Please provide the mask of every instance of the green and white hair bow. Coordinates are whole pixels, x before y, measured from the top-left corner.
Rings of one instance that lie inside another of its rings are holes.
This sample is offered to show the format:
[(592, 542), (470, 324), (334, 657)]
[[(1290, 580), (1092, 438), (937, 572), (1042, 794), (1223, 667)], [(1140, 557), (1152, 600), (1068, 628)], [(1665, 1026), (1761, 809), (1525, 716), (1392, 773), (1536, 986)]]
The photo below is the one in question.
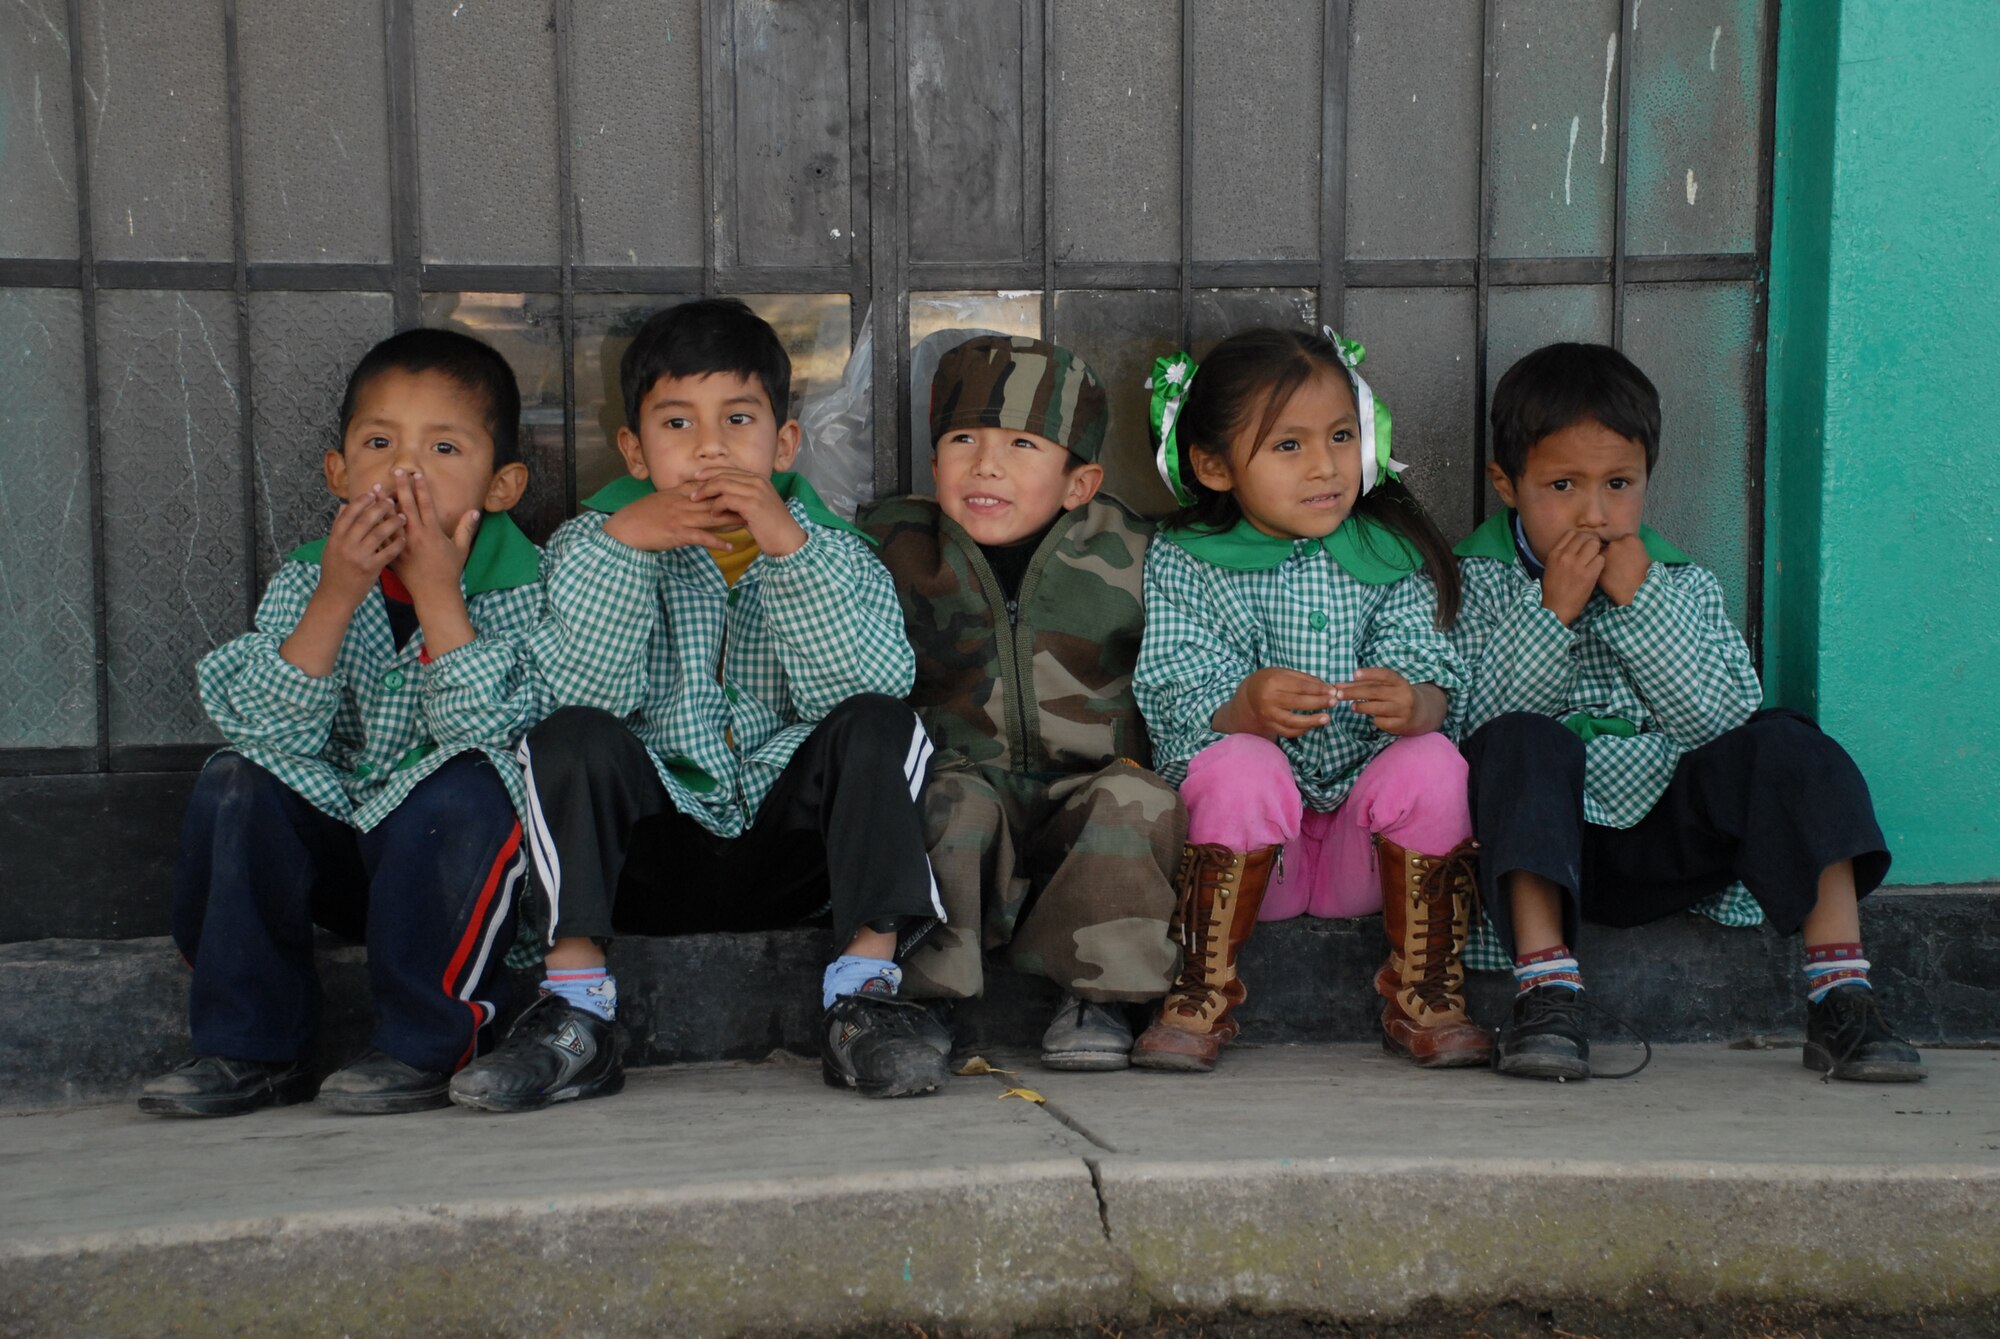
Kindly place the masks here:
[[(1189, 461), (1179, 442), (1179, 419), (1199, 366), (1189, 354), (1182, 352), (1155, 360), (1153, 375), (1145, 384), (1151, 392), (1149, 415), (1156, 446), (1156, 468), (1180, 506), (1192, 506), (1196, 500)], [(1328, 326), (1321, 326), (1321, 334), (1333, 346), (1349, 380), (1357, 406), (1363, 493), (1371, 492), (1384, 477), (1396, 481), (1405, 465), (1390, 455), (1391, 423), (1391, 413), (1356, 370), (1367, 354), (1361, 343), (1343, 338)]]
[(1400, 473), (1406, 466), (1392, 457), (1390, 448), (1392, 420), (1388, 406), (1377, 397), (1357, 370), (1367, 353), (1362, 343), (1342, 337), (1329, 326), (1322, 325), (1321, 334), (1335, 348), (1350, 381), (1357, 407), (1361, 451), (1362, 493), (1369, 493), (1384, 477), (1399, 481)]
[(1191, 467), (1180, 447), (1178, 433), (1180, 412), (1191, 388), (1197, 365), (1189, 354), (1181, 352), (1155, 360), (1153, 374), (1146, 383), (1151, 392), (1149, 415), (1154, 437), (1157, 442), (1156, 468), (1178, 503), (1183, 506), (1192, 506), (1196, 499), (1192, 488)]

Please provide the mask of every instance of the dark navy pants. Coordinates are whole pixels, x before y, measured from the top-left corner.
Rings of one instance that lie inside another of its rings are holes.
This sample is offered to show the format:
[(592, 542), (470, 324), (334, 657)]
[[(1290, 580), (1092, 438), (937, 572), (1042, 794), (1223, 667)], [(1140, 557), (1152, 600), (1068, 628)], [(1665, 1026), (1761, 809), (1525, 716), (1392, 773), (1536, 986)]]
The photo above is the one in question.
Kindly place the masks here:
[(204, 767), (185, 818), (175, 880), (171, 933), (193, 969), (189, 1018), (196, 1053), (272, 1062), (292, 1062), (308, 1055), (319, 1023), (320, 989), (313, 956), (314, 925), (365, 943), (378, 1028), (370, 1044), (419, 1069), (451, 1072), (472, 1058), (478, 1033), (496, 1013), (490, 988), (510, 940), (516, 896), (527, 867), (516, 815), (500, 777), (483, 755), (462, 753), (416, 786), (393, 813), (366, 834), (324, 814), (265, 769), (234, 752), (223, 752)]
[(1585, 744), (1552, 717), (1523, 713), (1504, 714), (1476, 730), (1465, 744), (1483, 907), (1504, 947), (1515, 950), (1505, 875), (1518, 870), (1541, 875), (1565, 889), (1563, 920), (1565, 939), (1574, 948), (1580, 921), (1632, 927), (1681, 911), (1741, 879), (1777, 931), (1794, 934), (1817, 902), (1820, 871), (1842, 860), (1853, 860), (1857, 895), (1865, 896), (1881, 884), (1891, 863), (1865, 781), (1849, 755), (1805, 714), (1781, 708), (1756, 712), (1744, 724), (1683, 755), (1665, 792), (1642, 820), (1625, 830), (1589, 823), (1584, 816)]

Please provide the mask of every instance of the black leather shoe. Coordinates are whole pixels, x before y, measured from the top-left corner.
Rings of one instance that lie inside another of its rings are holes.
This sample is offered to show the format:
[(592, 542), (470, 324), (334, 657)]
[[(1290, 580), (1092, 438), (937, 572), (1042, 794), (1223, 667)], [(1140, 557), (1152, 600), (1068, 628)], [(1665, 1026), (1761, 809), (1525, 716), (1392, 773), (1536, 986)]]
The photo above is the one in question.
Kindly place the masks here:
[(1911, 1082), (1927, 1077), (1918, 1051), (1896, 1035), (1883, 1016), (1872, 989), (1858, 984), (1833, 988), (1820, 1002), (1807, 1004), (1807, 1037), (1803, 1051), (1803, 1064), (1809, 1069), (1830, 1074), (1831, 1078), (1870, 1082)]
[(448, 1087), (451, 1076), (447, 1072), (420, 1070), (382, 1051), (371, 1049), (346, 1067), (328, 1077), (319, 1088), (319, 1104), (339, 1114), (396, 1114), (436, 1109), (450, 1105)]
[(497, 1112), (535, 1111), (559, 1102), (613, 1095), (624, 1087), (620, 1040), (613, 1022), (574, 1007), (558, 995), (544, 995), (517, 1019), (497, 1049), (460, 1070), (449, 1082), (449, 1101), (472, 1109)]
[(316, 1083), (309, 1063), (281, 1064), (203, 1055), (145, 1083), (137, 1105), (142, 1112), (155, 1115), (204, 1117), (240, 1115), (266, 1106), (282, 1106), (312, 1100)]
[(1590, 1078), (1589, 1047), (1583, 1024), (1583, 1003), (1581, 992), (1558, 986), (1541, 986), (1517, 995), (1495, 1051), (1494, 1066), (1501, 1073), (1521, 1077), (1555, 1080), (1578, 1080)]
[(948, 1078), (947, 1057), (937, 1046), (938, 1021), (922, 1005), (879, 994), (863, 993), (838, 997), (823, 1015), (820, 1038), (823, 1078), (829, 1086), (851, 1088), (868, 1097), (899, 1097), (920, 1095), (936, 1090)]

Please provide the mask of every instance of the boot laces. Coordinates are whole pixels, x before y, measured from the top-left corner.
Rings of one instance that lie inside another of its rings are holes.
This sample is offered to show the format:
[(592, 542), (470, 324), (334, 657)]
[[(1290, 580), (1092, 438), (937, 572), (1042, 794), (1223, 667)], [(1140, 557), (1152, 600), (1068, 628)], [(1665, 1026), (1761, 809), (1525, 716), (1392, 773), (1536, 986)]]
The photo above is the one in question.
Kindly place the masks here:
[(1453, 888), (1456, 881), (1470, 876), (1470, 855), (1461, 849), (1439, 858), (1424, 870), (1417, 885), (1418, 901), (1423, 914), (1420, 932), (1413, 937), (1422, 947), (1410, 954), (1421, 975), (1412, 988), (1423, 1011), (1449, 1012), (1455, 1007), (1452, 998), (1460, 982), (1454, 980), (1452, 948), (1457, 938), (1457, 913)]

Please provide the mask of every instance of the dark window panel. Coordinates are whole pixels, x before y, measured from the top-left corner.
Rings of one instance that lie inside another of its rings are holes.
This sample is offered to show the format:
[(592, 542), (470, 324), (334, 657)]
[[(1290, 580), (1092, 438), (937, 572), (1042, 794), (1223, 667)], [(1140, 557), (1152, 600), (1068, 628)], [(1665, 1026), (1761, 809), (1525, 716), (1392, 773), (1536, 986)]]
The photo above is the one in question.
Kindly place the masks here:
[(554, 263), (560, 260), (553, 21), (550, 0), (436, 0), (415, 5), (418, 150), (424, 260), (445, 263)]
[(1632, 40), (1634, 80), (1629, 141), (1627, 248), (1629, 254), (1750, 252), (1755, 250), (1764, 101), (1760, 91), (1765, 41), (1763, 0), (1652, 0)]
[(1054, 341), (1074, 350), (1093, 366), (1105, 383), (1110, 403), (1109, 430), (1100, 460), (1106, 471), (1105, 489), (1136, 509), (1158, 516), (1173, 508), (1173, 499), (1156, 471), (1148, 421), (1149, 392), (1144, 386), (1156, 358), (1176, 352), (1179, 323), (1179, 293), (1169, 290), (1064, 291), (1056, 295)]
[(0, 374), (0, 439), (9, 445), (0, 462), (0, 628), (0, 747), (81, 747), (96, 743), (91, 493), (87, 455), (81, 301), (73, 290), (0, 289), (0, 328), (10, 332)]
[(338, 410), (348, 374), (368, 348), (393, 331), (392, 299), (381, 293), (257, 292), (250, 295), (258, 581), (267, 581), (286, 552), (325, 534), (336, 503), (325, 482), (323, 462), (326, 451), (340, 449)]
[(848, 18), (844, 4), (786, 4), (771, 0), (742, 0), (734, 5), (733, 165), (735, 188), (728, 226), (741, 264), (845, 264), (851, 252), (853, 208), (850, 201)]
[(1401, 476), (1449, 541), (1462, 537), (1472, 526), (1470, 482), (1475, 460), (1474, 430), (1478, 413), (1475, 330), (1476, 296), (1472, 289), (1350, 289), (1346, 294), (1344, 336), (1361, 341), (1368, 353), (1359, 370), (1392, 413), (1391, 453), (1410, 467)]
[(526, 493), (513, 512), (516, 522), (539, 543), (566, 517), (563, 382), (560, 298), (553, 293), (425, 293), (422, 299), (422, 325), (457, 329), (491, 343), (506, 359), (516, 375), (522, 402), (520, 449), (531, 478)]
[(1021, 261), (1029, 258), (1030, 245), (1023, 210), (1023, 101), (1035, 118), (1027, 133), (1040, 135), (1041, 88), (1023, 94), (1023, 41), (1040, 39), (1023, 31), (1033, 11), (1021, 5), (966, 5), (949, 0), (914, 0), (908, 11), (909, 142), (908, 156), (910, 252), (919, 261)]
[(91, 156), (94, 245), (98, 259), (184, 259), (226, 261), (233, 257), (230, 216), (231, 178), (222, 7), (218, 0), (190, 0), (166, 5), (154, 0), (105, 0), (82, 5), (84, 104)]
[(1180, 246), (1180, 23), (1171, 7), (1146, 7), (1142, 12), (1116, 0), (1059, 0), (1055, 9), (1055, 43), (1046, 57), (1054, 73), (1047, 183), (1054, 200), (1055, 255), (1058, 260), (1105, 261), (1179, 260)]
[(1195, 7), (1193, 255), (1200, 260), (1317, 259), (1321, 186), (1323, 13), (1321, 0), (1267, 2), (1248, 12), (1238, 0), (1191, 0)]
[(1192, 296), (1192, 352), (1201, 357), (1225, 336), (1254, 327), (1317, 329), (1317, 294), (1313, 289), (1221, 289), (1195, 290)]
[(1763, 558), (1752, 546), (1753, 522), (1745, 468), (1752, 434), (1760, 428), (1749, 417), (1757, 398), (1754, 383), (1763, 314), (1752, 284), (1647, 284), (1627, 288), (1624, 349), (1656, 385), (1662, 399), (1662, 440), (1658, 463), (1648, 484), (1647, 521), (1717, 575), (1723, 586), (1731, 619), (1744, 628), (1749, 567)]
[(701, 265), (703, 254), (701, 65), (703, 44), (699, 0), (592, 0), (571, 6), (573, 172), (580, 258), (585, 264)]
[(78, 255), (72, 102), (65, 6), (57, 0), (17, 0), (17, 4), (0, 9), (0, 257), (72, 258)]
[(1351, 11), (1345, 206), (1348, 256), (1361, 259), (1424, 259), (1474, 256), (1478, 227), (1479, 146), (1477, 130), (1481, 113), (1481, 4), (1476, 0), (1414, 5), (1405, 0), (1354, 0)]
[(1491, 255), (1506, 257), (1608, 255), (1612, 249), (1618, 144), (1618, 93), (1616, 68), (1607, 69), (1607, 51), (1616, 62), (1625, 59), (1624, 43), (1617, 40), (1620, 14), (1619, 0), (1500, 0), (1498, 32), (1491, 35), (1495, 78), (1491, 128)]
[(113, 291), (99, 295), (98, 321), (112, 746), (191, 744), (219, 738), (196, 699), (193, 666), (202, 655), (244, 630), (251, 570), (244, 503), (235, 304), (228, 292)]
[(250, 261), (337, 261), (384, 262), (390, 259), (389, 185), (382, 5), (379, 0), (239, 0), (238, 24), (244, 129), (246, 242)]

